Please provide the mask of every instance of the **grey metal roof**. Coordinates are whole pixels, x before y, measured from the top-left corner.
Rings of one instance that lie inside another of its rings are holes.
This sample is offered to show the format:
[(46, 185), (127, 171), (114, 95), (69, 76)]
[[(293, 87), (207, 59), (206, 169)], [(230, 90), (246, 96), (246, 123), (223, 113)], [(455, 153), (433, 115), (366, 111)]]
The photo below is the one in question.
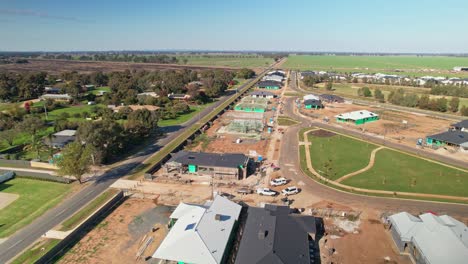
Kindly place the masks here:
[(323, 100), (330, 101), (332, 101), (343, 102), (344, 100), (345, 99), (341, 97), (336, 95), (330, 94), (322, 94), (318, 96)]
[(259, 82), (258, 82), (257, 86), (261, 87), (272, 86), (276, 86), (281, 87), (281, 83), (274, 81), (261, 81)]
[(249, 94), (251, 95), (267, 96), (276, 96), (275, 94), (267, 91), (254, 91)]
[(433, 135), (431, 135), (426, 137), (431, 138), (439, 141), (443, 141), (451, 144), (458, 145), (468, 142), (468, 132), (458, 131), (448, 131), (441, 133)]
[(249, 158), (246, 155), (237, 153), (224, 153), (220, 154), (218, 153), (196, 152), (179, 151), (173, 155), (169, 162), (175, 162), (187, 165), (190, 164), (201, 166), (211, 166), (222, 167), (237, 168), (241, 165), (245, 166), (247, 163)]
[(323, 105), (321, 101), (319, 100), (309, 99), (304, 101), (304, 105), (316, 105), (322, 107)]
[(256, 263), (263, 264), (310, 263), (310, 257), (308, 237), (308, 233), (316, 233), (315, 218), (311, 216), (302, 216), (291, 214), (289, 206), (277, 206), (268, 204), (263, 208), (249, 207), (247, 214), (247, 218), (236, 259), (235, 263), (242, 264)]
[(466, 120), (464, 120), (457, 123), (452, 124), (452, 126), (456, 127), (457, 128), (468, 128), (468, 119)]

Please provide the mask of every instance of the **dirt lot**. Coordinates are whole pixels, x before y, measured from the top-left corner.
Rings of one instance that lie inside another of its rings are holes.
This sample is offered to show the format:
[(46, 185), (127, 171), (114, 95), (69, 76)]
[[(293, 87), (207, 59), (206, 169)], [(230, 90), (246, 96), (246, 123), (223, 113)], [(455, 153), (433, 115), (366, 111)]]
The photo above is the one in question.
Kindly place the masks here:
[[(412, 114), (386, 110), (379, 108), (370, 107), (351, 104), (336, 104), (325, 104), (325, 108), (321, 110), (309, 110), (301, 109), (302, 113), (322, 120), (328, 117), (330, 123), (342, 126), (350, 129), (362, 131), (378, 135), (388, 140), (392, 140), (396, 142), (410, 146), (415, 147), (419, 137), (425, 141), (425, 136), (443, 132), (447, 130), (453, 122), (448, 120), (428, 116), (420, 114)], [(337, 122), (334, 116), (339, 114), (358, 110), (367, 110), (379, 114), (380, 120), (362, 125), (355, 125), (351, 123), (345, 123)], [(468, 154), (459, 152), (451, 157), (468, 161)], [(446, 150), (442, 148), (438, 150), (431, 150), (443, 154), (450, 155), (451, 150)], [(430, 147), (426, 147), (425, 150), (430, 150)]]
[(198, 70), (218, 68), (225, 69), (234, 69), (234, 68), (215, 66), (216, 67), (198, 66), (192, 66), (169, 64), (142, 63), (124, 62), (105, 62), (83, 61), (55, 60), (35, 60), (29, 59), (29, 63), (23, 64), (6, 64), (0, 65), (0, 71), (4, 70), (14, 72), (32, 72), (41, 71), (51, 73), (59, 73), (71, 71), (76, 71), (80, 73), (90, 73), (98, 71), (107, 72), (131, 70), (144, 70), (151, 71), (158, 70), (181, 69), (187, 69)]
[[(135, 199), (131, 198), (126, 201), (107, 217), (68, 252), (58, 263), (145, 263), (144, 258), (148, 256), (152, 255), (167, 233), (166, 226), (170, 212), (169, 207), (160, 206), (156, 207), (151, 199)], [(139, 260), (136, 260), (136, 254), (145, 235), (154, 237), (154, 240), (149, 246)], [(160, 229), (151, 233), (151, 227), (156, 227)]]
[(322, 263), (344, 263), (349, 264), (372, 263), (397, 263), (408, 264), (412, 263), (408, 257), (400, 255), (393, 243), (391, 236), (385, 228), (376, 212), (363, 213), (358, 220), (352, 221), (345, 218), (338, 217), (324, 218), (326, 234), (320, 241), (320, 246)]

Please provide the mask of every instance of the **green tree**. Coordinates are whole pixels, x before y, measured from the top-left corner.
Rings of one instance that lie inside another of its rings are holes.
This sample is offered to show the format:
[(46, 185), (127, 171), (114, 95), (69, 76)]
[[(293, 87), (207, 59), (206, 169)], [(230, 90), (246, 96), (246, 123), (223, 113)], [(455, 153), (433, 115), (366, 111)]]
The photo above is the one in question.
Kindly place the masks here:
[(378, 88), (377, 87), (374, 91), (374, 96), (379, 102), (384, 103), (385, 101), (385, 97), (382, 91)]
[(94, 147), (90, 144), (82, 145), (80, 142), (76, 141), (67, 145), (62, 151), (62, 156), (58, 159), (57, 164), (59, 168), (59, 174), (65, 176), (73, 176), (82, 184), (82, 175), (89, 172), (94, 159), (95, 151)]
[(449, 103), (449, 107), (450, 111), (455, 113), (458, 112), (459, 108), (459, 105), (460, 101), (458, 97), (452, 97), (452, 98)]
[(333, 85), (332, 81), (330, 81), (326, 83), (326, 90), (330, 91), (333, 90)]
[(16, 138), (18, 131), (17, 133), (16, 129), (7, 129), (9, 130), (0, 131), (0, 140), (4, 140), (9, 146), (13, 146), (14, 139)]
[(468, 116), (468, 107), (467, 107), (463, 105), (460, 110), (461, 115), (464, 116)]
[(420, 109), (428, 109), (429, 107), (430, 102), (430, 98), (429, 95), (421, 95), (418, 106), (419, 106)]
[(444, 96), (443, 98), (439, 98), (436, 100), (437, 106), (437, 111), (444, 112), (448, 111), (447, 110), (447, 100)]
[(255, 72), (252, 70), (247, 68), (243, 68), (239, 70), (236, 75), (238, 78), (247, 79), (253, 78), (255, 76)]
[(371, 90), (367, 87), (361, 87), (363, 88), (359, 88), (358, 91), (358, 96), (371, 97), (372, 95), (372, 94)]

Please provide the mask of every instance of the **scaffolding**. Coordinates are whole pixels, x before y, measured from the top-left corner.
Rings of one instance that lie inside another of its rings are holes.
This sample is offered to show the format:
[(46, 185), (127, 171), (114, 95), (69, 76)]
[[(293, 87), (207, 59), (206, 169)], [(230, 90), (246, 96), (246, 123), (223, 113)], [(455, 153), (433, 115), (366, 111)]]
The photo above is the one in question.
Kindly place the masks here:
[(227, 127), (227, 131), (233, 133), (240, 133), (247, 134), (256, 133), (260, 133), (263, 131), (264, 125), (261, 121), (257, 120), (241, 120), (237, 119), (239, 120), (233, 120)]

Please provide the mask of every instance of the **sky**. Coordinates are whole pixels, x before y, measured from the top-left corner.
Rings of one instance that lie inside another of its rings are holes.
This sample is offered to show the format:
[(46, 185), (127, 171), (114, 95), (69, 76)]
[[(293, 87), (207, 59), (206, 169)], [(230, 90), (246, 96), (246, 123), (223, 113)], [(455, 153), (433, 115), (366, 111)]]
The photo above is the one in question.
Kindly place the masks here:
[(468, 53), (468, 0), (324, 0), (320, 1), (312, 0), (173, 0), (82, 0), (78, 1), (64, 0), (0, 0), (0, 51), (96, 51), (119, 50), (173, 50), (280, 51), (401, 52), (456, 53)]

